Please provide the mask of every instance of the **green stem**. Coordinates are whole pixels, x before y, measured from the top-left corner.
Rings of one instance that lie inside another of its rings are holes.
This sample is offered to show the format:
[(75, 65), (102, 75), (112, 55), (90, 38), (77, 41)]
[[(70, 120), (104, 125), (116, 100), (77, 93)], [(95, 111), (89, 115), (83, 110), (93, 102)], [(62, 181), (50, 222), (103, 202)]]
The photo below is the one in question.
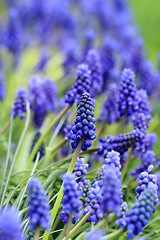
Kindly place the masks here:
[[(27, 170), (29, 169), (32, 162), (42, 142), (46, 136), (50, 131), (52, 128), (62, 117), (69, 109), (72, 105), (67, 105), (52, 122), (49, 126), (41, 136), (35, 145), (31, 154), (29, 158), (28, 163), (26, 169)], [(27, 177), (27, 173), (26, 173), (23, 178), (23, 180)]]
[[(59, 207), (60, 204), (63, 196), (63, 184), (62, 184), (56, 200), (54, 206), (51, 211), (52, 221), (51, 220), (51, 225), (53, 225), (54, 221), (58, 211)], [(83, 138), (79, 143), (73, 155), (73, 157), (70, 164), (67, 172), (71, 172), (72, 173), (76, 163), (78, 157), (82, 147), (83, 142)], [(48, 240), (50, 232), (49, 231), (45, 231), (44, 235), (42, 240)]]
[(114, 239), (116, 237), (120, 236), (120, 234), (124, 232), (124, 229), (122, 228), (118, 230), (103, 237), (102, 236), (102, 240)]
[(122, 174), (121, 181), (123, 182), (124, 179), (129, 165), (132, 158), (133, 150), (134, 152), (134, 148), (133, 146), (130, 150), (128, 157), (126, 161), (122, 170)]
[(6, 123), (0, 132), (0, 134), (3, 134), (8, 128), (10, 126), (11, 120), (7, 120), (9, 121), (7, 122)]
[[(90, 216), (92, 210), (90, 210), (79, 222), (69, 233), (69, 234), (70, 239), (74, 233), (85, 223)], [(66, 238), (63, 239), (66, 240)]]
[(33, 240), (38, 240), (40, 236), (40, 228), (38, 227), (35, 232)]
[(70, 239), (69, 238), (69, 233), (72, 223), (72, 212), (71, 212), (69, 217), (68, 222), (66, 225), (66, 240)]
[(93, 147), (89, 149), (87, 149), (86, 151), (82, 151), (81, 150), (80, 155), (87, 153), (91, 153), (99, 150), (100, 148), (100, 146), (96, 146), (98, 147)]
[(67, 228), (66, 223), (65, 225), (62, 232), (59, 240), (61, 240), (65, 237), (66, 233), (66, 226)]

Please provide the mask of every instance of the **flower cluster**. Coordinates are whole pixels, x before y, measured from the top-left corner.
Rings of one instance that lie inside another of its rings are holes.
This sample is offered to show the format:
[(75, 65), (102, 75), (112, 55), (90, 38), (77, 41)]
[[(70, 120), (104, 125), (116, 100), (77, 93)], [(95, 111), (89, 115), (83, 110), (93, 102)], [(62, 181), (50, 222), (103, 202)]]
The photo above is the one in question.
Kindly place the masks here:
[(120, 90), (119, 88), (120, 93), (119, 102), (119, 108), (120, 116), (127, 114), (127, 116), (131, 116), (138, 108), (137, 99), (137, 91), (136, 86), (134, 82), (135, 76), (134, 72), (130, 69), (124, 69), (122, 72), (121, 77)]
[(14, 117), (18, 116), (21, 118), (19, 119), (23, 119), (25, 118), (25, 114), (27, 110), (26, 107), (27, 95), (27, 91), (23, 88), (18, 88), (16, 96), (16, 99), (14, 100), (13, 109), (13, 117), (16, 118)]
[(48, 111), (52, 111), (55, 109), (56, 99), (56, 91), (57, 93), (56, 87), (54, 83), (51, 79), (47, 78), (43, 81), (39, 76), (33, 75), (35, 76), (31, 76), (28, 82), (29, 88), (29, 99), (31, 108), (33, 111), (33, 119), (34, 123), (38, 128), (41, 126)]
[(79, 101), (82, 94), (86, 92), (89, 93), (90, 93), (91, 83), (90, 71), (87, 64), (82, 64), (77, 67), (77, 72), (76, 81), (74, 85), (72, 86), (71, 90), (67, 92), (65, 101), (69, 104), (73, 104), (75, 100), (77, 100)]
[[(44, 142), (42, 142), (34, 158), (34, 162), (36, 159), (38, 151), (40, 153), (39, 157), (39, 161), (43, 156), (44, 158), (45, 152), (45, 147)], [(39, 131), (35, 133), (33, 141), (30, 149), (30, 153), (32, 153), (32, 152), (34, 148), (34, 147), (41, 136), (41, 134)]]
[(119, 121), (120, 117), (118, 109), (118, 101), (119, 97), (118, 90), (118, 85), (115, 83), (111, 83), (109, 87), (108, 94), (107, 98), (103, 104), (100, 114), (100, 115), (99, 121), (104, 121), (110, 124), (114, 122), (115, 122)]
[(138, 110), (136, 110), (140, 113), (142, 113), (146, 116), (147, 120), (151, 120), (152, 119), (150, 106), (149, 105), (148, 97), (146, 91), (143, 89), (139, 89), (141, 90), (137, 90), (137, 94)]
[(77, 160), (74, 170), (75, 178), (76, 176), (76, 181), (78, 184), (78, 189), (82, 191), (82, 195), (83, 193), (84, 186), (88, 184), (89, 182), (89, 180), (87, 180), (85, 174), (86, 176), (87, 170), (89, 165), (88, 164), (84, 164), (84, 160), (85, 162), (84, 158), (80, 157)]
[(115, 167), (118, 171), (119, 173), (121, 168), (120, 160), (120, 156), (119, 152), (117, 152), (113, 150), (112, 151), (108, 152), (105, 157), (104, 162), (105, 165), (110, 165), (108, 166)]
[(138, 142), (143, 138), (143, 134), (138, 128), (128, 133), (121, 134), (117, 136), (107, 136), (107, 143), (106, 140), (104, 138), (100, 138), (99, 140), (101, 144), (100, 149), (98, 151), (99, 154), (104, 154), (105, 150), (108, 151), (109, 151), (113, 150), (118, 152), (122, 155), (126, 152), (127, 152), (130, 147), (135, 146), (135, 145), (138, 140)]
[(6, 30), (4, 34), (4, 44), (7, 48), (14, 56), (18, 56), (22, 47), (22, 30), (21, 28), (18, 14), (19, 14), (17, 10), (14, 8), (9, 11), (9, 17), (8, 24)]
[(97, 94), (101, 92), (102, 88), (103, 81), (102, 78), (102, 67), (101, 65), (99, 53), (94, 49), (90, 49), (88, 53), (86, 59), (89, 69), (91, 73), (90, 72), (91, 84), (91, 96), (93, 96), (93, 97)]
[(142, 193), (137, 200), (135, 204), (132, 205), (131, 209), (127, 211), (125, 215), (122, 219), (118, 219), (117, 221), (118, 225), (121, 225), (122, 227), (126, 227), (127, 231), (127, 235), (128, 239), (133, 239), (135, 235), (137, 235), (142, 232), (144, 227), (147, 223), (151, 216), (152, 211), (154, 206), (154, 187), (151, 185), (152, 186), (148, 186)]
[(121, 215), (120, 214), (122, 199), (122, 188), (120, 179), (117, 175), (117, 171), (116, 167), (114, 167), (110, 165), (111, 166), (105, 166), (103, 173), (103, 178), (102, 195), (101, 208), (102, 208), (104, 216), (112, 211), (117, 215)]
[(20, 217), (19, 219), (17, 211), (14, 208), (10, 207), (5, 208), (7, 209), (1, 209), (0, 212), (0, 239), (3, 240), (22, 240), (21, 228), (20, 223), (21, 225)]
[(95, 129), (96, 131), (95, 121), (96, 121), (94, 117), (94, 104), (91, 98), (89, 93), (83, 93), (81, 97), (77, 107), (77, 113), (76, 118), (72, 127), (71, 144), (73, 148), (76, 148), (80, 140), (83, 140), (82, 151), (88, 150), (86, 149), (92, 146), (92, 141), (96, 138)]
[[(139, 186), (136, 189), (136, 190), (138, 194), (137, 193), (137, 197), (138, 199), (140, 195), (148, 186), (148, 185), (152, 184), (154, 187), (154, 193), (155, 191), (154, 197), (155, 201), (154, 204), (157, 205), (159, 203), (157, 189), (158, 191), (157, 180), (156, 175), (152, 174), (149, 173), (153, 170), (153, 165), (150, 165), (147, 170), (148, 171), (141, 172), (139, 176), (139, 180), (140, 179), (138, 183)], [(154, 208), (153, 211), (154, 213)]]
[(101, 189), (98, 183), (99, 182), (96, 182), (92, 184), (91, 188), (88, 193), (88, 197), (87, 195), (86, 200), (87, 202), (85, 204), (84, 215), (92, 209), (90, 216), (88, 219), (88, 221), (96, 223), (103, 218), (103, 212), (101, 208), (102, 196)]
[(64, 189), (63, 191), (64, 193), (62, 201), (63, 206), (62, 211), (60, 214), (60, 218), (62, 218), (63, 222), (67, 224), (70, 214), (74, 215), (72, 220), (74, 224), (79, 218), (79, 214), (77, 214), (81, 211), (82, 207), (82, 203), (80, 199), (79, 198), (81, 194), (81, 191), (78, 190), (78, 185), (75, 180), (75, 175), (70, 173), (66, 173), (63, 177), (64, 185)]
[(30, 217), (29, 222), (29, 227), (31, 230), (35, 230), (37, 227), (41, 227), (46, 230), (49, 230), (50, 228), (50, 224), (49, 222), (51, 218), (49, 211), (49, 203), (48, 205), (46, 194), (44, 190), (41, 186), (39, 180), (36, 178), (32, 178), (29, 180), (28, 187), (28, 199), (29, 205), (28, 216)]

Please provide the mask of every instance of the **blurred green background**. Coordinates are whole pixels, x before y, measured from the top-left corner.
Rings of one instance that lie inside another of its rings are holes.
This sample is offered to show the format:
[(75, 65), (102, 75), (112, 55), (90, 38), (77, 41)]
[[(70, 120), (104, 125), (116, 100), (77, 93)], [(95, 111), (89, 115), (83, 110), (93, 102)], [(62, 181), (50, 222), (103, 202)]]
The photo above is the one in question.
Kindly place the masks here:
[(160, 49), (160, 1), (158, 0), (128, 0), (133, 10), (133, 16), (137, 25), (138, 28), (142, 36), (144, 37), (147, 50), (148, 57), (156, 64), (157, 60), (157, 53)]

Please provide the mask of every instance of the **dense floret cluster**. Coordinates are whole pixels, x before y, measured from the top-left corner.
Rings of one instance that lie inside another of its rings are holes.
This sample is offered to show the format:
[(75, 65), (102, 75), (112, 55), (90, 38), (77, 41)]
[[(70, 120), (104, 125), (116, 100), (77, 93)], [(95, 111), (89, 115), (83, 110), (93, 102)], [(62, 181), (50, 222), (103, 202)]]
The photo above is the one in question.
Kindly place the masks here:
[(27, 98), (27, 92), (24, 88), (20, 88), (17, 90), (16, 99), (14, 100), (13, 109), (13, 117), (16, 118), (14, 117), (19, 116), (20, 119), (24, 119), (25, 118), (25, 114), (27, 110), (26, 106)]
[(76, 118), (72, 127), (72, 132), (71, 139), (72, 143), (71, 144), (73, 148), (76, 148), (80, 140), (83, 142), (82, 146), (82, 150), (84, 151), (92, 145), (92, 141), (95, 140), (96, 136), (95, 132), (96, 128), (95, 124), (94, 124), (96, 120), (95, 121), (94, 114), (94, 105), (93, 101), (90, 97), (90, 94), (88, 93), (83, 93), (81, 97), (79, 102), (77, 106), (77, 113)]
[(46, 194), (44, 190), (41, 186), (39, 180), (36, 178), (32, 178), (29, 180), (28, 187), (28, 201), (29, 205), (28, 216), (30, 217), (29, 222), (29, 226), (31, 230), (35, 230), (36, 228), (41, 227), (46, 230), (49, 230), (50, 228), (50, 222), (49, 224), (51, 217), (49, 211), (50, 208), (48, 203), (47, 200)]
[(79, 101), (82, 94), (86, 93), (84, 92), (90, 93), (91, 84), (91, 80), (90, 71), (87, 64), (82, 64), (77, 67), (77, 73), (76, 71), (77, 76), (76, 77), (76, 81), (74, 85), (73, 85), (71, 90), (67, 92), (65, 101), (69, 104), (73, 104), (75, 100), (77, 100)]
[(126, 227), (127, 231), (127, 235), (128, 239), (133, 239), (135, 235), (137, 235), (142, 232), (144, 227), (147, 223), (151, 216), (152, 211), (154, 206), (154, 188), (151, 186), (149, 186), (140, 196), (137, 200), (135, 204), (132, 205), (131, 209), (127, 211), (123, 219), (117, 220), (118, 224), (124, 227)]
[(62, 218), (63, 222), (66, 223), (67, 223), (71, 213), (73, 223), (74, 223), (79, 220), (79, 214), (77, 214), (81, 211), (82, 207), (82, 203), (80, 199), (79, 198), (81, 194), (81, 192), (82, 191), (78, 190), (78, 185), (75, 180), (75, 175), (70, 173), (66, 173), (63, 177), (64, 185), (64, 191), (63, 189), (64, 195), (62, 201), (63, 206), (62, 211), (60, 214), (60, 218)]

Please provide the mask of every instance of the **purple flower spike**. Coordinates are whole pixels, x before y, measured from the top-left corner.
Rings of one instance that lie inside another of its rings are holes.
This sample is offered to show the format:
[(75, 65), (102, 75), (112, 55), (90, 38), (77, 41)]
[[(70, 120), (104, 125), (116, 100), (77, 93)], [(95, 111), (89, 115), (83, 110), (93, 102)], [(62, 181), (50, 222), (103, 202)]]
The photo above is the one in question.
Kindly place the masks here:
[(97, 94), (101, 92), (103, 83), (102, 74), (102, 67), (101, 65), (99, 53), (94, 49), (90, 49), (88, 53), (86, 59), (88, 65), (91, 72), (91, 83), (92, 89), (91, 94), (93, 97)]
[(79, 101), (82, 94), (86, 92), (90, 93), (91, 84), (90, 71), (87, 64), (82, 64), (78, 66), (77, 71), (77, 75), (75, 84), (72, 86), (71, 90), (67, 92), (65, 101), (69, 104), (73, 104), (75, 100), (77, 100)]
[(17, 212), (14, 208), (8, 207), (5, 209), (1, 209), (0, 212), (0, 239), (3, 240), (22, 240), (21, 228), (20, 223), (21, 222)]
[(13, 117), (16, 118), (14, 117), (19, 116), (21, 120), (22, 118), (22, 121), (25, 117), (25, 114), (27, 110), (26, 108), (27, 92), (24, 88), (19, 88), (17, 91), (17, 95), (13, 105)]
[(82, 195), (83, 193), (83, 189), (89, 182), (89, 180), (87, 180), (85, 175), (87, 174), (87, 170), (89, 166), (88, 164), (84, 164), (85, 159), (83, 157), (79, 157), (81, 158), (78, 158), (74, 169), (74, 173), (76, 177), (76, 181), (78, 184), (78, 189), (82, 191)]
[(121, 181), (117, 174), (117, 170), (116, 167), (107, 165), (108, 166), (105, 166), (103, 173), (103, 177), (102, 196), (102, 200), (101, 205), (104, 215), (104, 216), (111, 212), (113, 212), (117, 215), (120, 215), (121, 210), (122, 196), (122, 190)]
[(136, 86), (134, 82), (135, 76), (134, 72), (130, 69), (125, 69), (122, 71), (121, 78), (120, 89), (119, 108), (120, 116), (127, 114), (127, 116), (131, 116), (138, 108), (137, 99), (137, 91)]
[(60, 214), (60, 218), (62, 218), (63, 222), (66, 223), (68, 222), (69, 216), (71, 212), (73, 215), (73, 223), (75, 223), (78, 219), (79, 221), (79, 217), (78, 213), (81, 211), (82, 207), (82, 203), (80, 199), (79, 198), (81, 194), (81, 191), (78, 190), (78, 185), (75, 180), (75, 175), (70, 173), (66, 173), (63, 177), (64, 183), (64, 191), (63, 189), (64, 195), (62, 201), (63, 206), (62, 211)]
[(111, 83), (113, 84), (110, 84), (107, 98), (104, 103), (101, 110), (100, 117), (99, 121), (104, 120), (106, 123), (107, 121), (110, 125), (112, 122), (116, 122), (119, 121), (120, 117), (118, 109), (118, 102), (119, 98), (118, 89), (118, 85), (115, 83)]
[(92, 141), (96, 139), (96, 135), (95, 133), (96, 127), (94, 123), (95, 123), (94, 112), (94, 104), (91, 98), (89, 93), (86, 92), (82, 95), (77, 107), (77, 113), (76, 118), (73, 124), (72, 129), (71, 141), (72, 148), (76, 148), (80, 140), (83, 140), (82, 151), (86, 151), (88, 149), (87, 148), (91, 147), (92, 143)]
[(47, 201), (46, 193), (42, 187), (41, 186), (40, 181), (36, 178), (32, 178), (29, 180), (28, 187), (28, 199), (29, 205), (28, 216), (30, 217), (29, 226), (31, 230), (35, 230), (37, 227), (41, 227), (46, 230), (49, 230), (50, 228), (50, 223), (51, 216), (49, 212), (49, 205)]
[(127, 235), (128, 239), (132, 240), (134, 237), (135, 236), (142, 232), (143, 232), (143, 228), (145, 227), (147, 223), (150, 218), (154, 208), (154, 198), (155, 190), (153, 185), (151, 184), (143, 191), (137, 200), (135, 204), (133, 204), (130, 210), (128, 210), (123, 218), (117, 220), (117, 224), (127, 229)]
[(22, 47), (22, 33), (19, 19), (18, 12), (16, 9), (11, 9), (9, 12), (9, 19), (6, 31), (4, 37), (4, 43), (5, 45), (12, 54), (16, 56), (19, 54)]

